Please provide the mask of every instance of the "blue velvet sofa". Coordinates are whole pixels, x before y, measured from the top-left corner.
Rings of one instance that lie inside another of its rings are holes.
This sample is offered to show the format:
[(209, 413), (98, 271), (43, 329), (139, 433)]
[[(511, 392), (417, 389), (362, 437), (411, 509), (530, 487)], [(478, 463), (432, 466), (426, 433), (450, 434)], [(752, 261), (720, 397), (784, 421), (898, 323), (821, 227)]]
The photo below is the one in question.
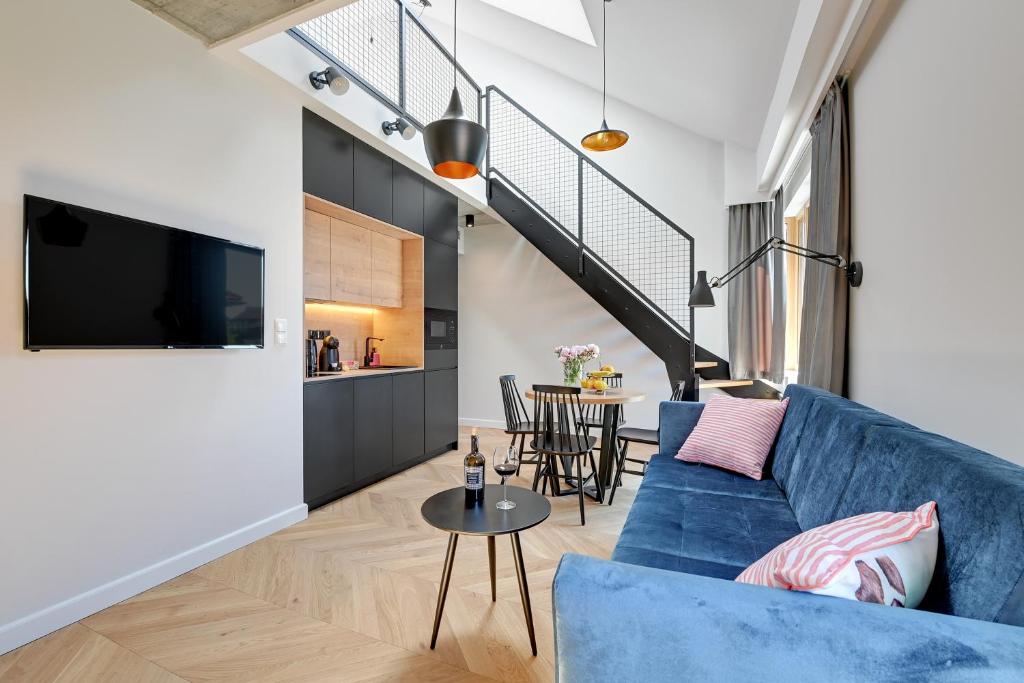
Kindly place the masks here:
[[(965, 680), (1024, 681), (1024, 468), (823, 391), (795, 385), (786, 390), (790, 403), (762, 482), (672, 458), (701, 415), (702, 403), (666, 402), (660, 406), (660, 444), (628, 517), (610, 561), (572, 554), (564, 555), (552, 585), (558, 680), (563, 681), (772, 681), (776, 680), (955, 681)], [(806, 529), (857, 514), (881, 510), (911, 510), (927, 500), (937, 500), (941, 535), (936, 571), (922, 608), (911, 610), (736, 583), (732, 580), (747, 566), (781, 542)]]

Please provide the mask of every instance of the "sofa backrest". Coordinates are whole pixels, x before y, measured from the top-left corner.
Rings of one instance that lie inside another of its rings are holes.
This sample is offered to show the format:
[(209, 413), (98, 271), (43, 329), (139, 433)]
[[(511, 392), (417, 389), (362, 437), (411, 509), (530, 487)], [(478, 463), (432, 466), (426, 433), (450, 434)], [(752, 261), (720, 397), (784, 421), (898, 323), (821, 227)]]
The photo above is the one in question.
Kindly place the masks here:
[(940, 546), (936, 570), (922, 609), (1024, 626), (1024, 468), (949, 439), (922, 430), (871, 409), (818, 389), (791, 384), (785, 392), (791, 401), (777, 440), (772, 473), (790, 502), (803, 530), (864, 512), (912, 510), (931, 499), (937, 501), (940, 524)]

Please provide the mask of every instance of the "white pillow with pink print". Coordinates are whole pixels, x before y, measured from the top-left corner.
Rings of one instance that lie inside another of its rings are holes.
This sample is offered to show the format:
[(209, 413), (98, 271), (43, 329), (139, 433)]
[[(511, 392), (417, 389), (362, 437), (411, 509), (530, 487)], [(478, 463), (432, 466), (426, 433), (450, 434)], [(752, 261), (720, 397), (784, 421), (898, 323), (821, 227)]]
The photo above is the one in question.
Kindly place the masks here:
[(809, 530), (782, 543), (742, 572), (736, 580), (740, 582), (812, 593), (892, 606), (914, 608), (918, 606), (926, 593), (934, 571), (938, 543), (939, 525), (935, 501), (922, 505), (912, 512), (880, 512), (858, 515)]

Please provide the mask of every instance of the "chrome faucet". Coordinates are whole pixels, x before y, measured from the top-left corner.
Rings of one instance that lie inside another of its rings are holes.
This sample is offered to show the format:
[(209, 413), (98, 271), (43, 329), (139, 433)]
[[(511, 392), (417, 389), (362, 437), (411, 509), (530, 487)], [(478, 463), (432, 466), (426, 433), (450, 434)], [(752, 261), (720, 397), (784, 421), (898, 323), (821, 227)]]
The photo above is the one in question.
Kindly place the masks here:
[(367, 337), (365, 340), (364, 352), (363, 367), (370, 367), (372, 359), (370, 355), (370, 340), (377, 340), (383, 342), (384, 338), (371, 337)]

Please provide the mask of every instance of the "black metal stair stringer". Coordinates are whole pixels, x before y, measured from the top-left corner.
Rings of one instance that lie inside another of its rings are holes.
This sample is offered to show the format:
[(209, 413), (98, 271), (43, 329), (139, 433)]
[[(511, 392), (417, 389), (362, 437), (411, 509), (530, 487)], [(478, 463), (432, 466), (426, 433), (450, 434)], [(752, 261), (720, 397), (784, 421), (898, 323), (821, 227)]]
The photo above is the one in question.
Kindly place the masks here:
[[(643, 343), (665, 363), (671, 386), (683, 379), (692, 387), (689, 364), (689, 340), (647, 306), (626, 286), (584, 252), (584, 275), (579, 274), (579, 252), (578, 244), (501, 180), (492, 176), (488, 188), (489, 204), (534, 246)], [(704, 378), (728, 378), (727, 362), (698, 345), (696, 351), (697, 361), (715, 361), (719, 366), (700, 372)]]

